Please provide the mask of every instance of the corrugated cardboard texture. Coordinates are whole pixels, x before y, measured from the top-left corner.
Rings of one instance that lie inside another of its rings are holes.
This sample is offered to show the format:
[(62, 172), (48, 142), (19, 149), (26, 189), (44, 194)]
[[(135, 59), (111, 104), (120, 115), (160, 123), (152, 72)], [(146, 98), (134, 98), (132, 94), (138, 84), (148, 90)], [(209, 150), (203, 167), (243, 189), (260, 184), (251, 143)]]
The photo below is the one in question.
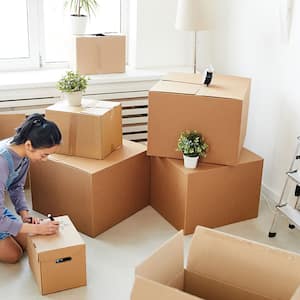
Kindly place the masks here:
[[(253, 294), (260, 295), (268, 299), (290, 299), (300, 283), (300, 258), (299, 254), (286, 251), (271, 247), (227, 234), (201, 227), (197, 227), (191, 243), (187, 267), (188, 271), (217, 281), (221, 283), (228, 284)], [(232, 297), (231, 299), (265, 299), (256, 297), (249, 298), (240, 297), (236, 298)], [(214, 299), (230, 299), (229, 297), (225, 298), (212, 298)]]
[[(159, 273), (166, 273), (167, 264), (160, 264), (161, 261), (169, 260), (179, 247), (183, 248), (183, 240), (179, 238), (180, 233), (168, 241), (149, 258), (143, 268), (143, 274), (137, 273), (131, 296), (132, 300), (156, 299), (161, 300), (167, 299), (186, 300), (191, 299), (224, 300), (288, 300), (295, 293), (293, 299), (298, 299), (296, 290), (300, 283), (300, 275), (299, 271), (300, 255), (268, 246), (224, 233), (198, 226), (193, 236), (189, 251), (187, 267), (184, 271), (184, 289), (181, 291), (165, 284)], [(153, 269), (159, 274), (153, 276)], [(160, 257), (154, 260), (153, 257)]]
[(177, 229), (184, 229), (185, 234), (192, 234), (197, 225), (201, 225), (209, 227), (216, 227), (252, 218), (257, 217), (260, 195), (262, 170), (263, 162), (262, 158), (243, 148), (239, 163), (235, 166), (226, 166), (200, 163), (197, 169), (193, 170), (184, 168), (183, 161), (174, 159), (151, 157), (151, 171), (150, 204)]
[(103, 159), (113, 151), (122, 145), (122, 132), (121, 109), (121, 104), (116, 102), (108, 101), (104, 101), (88, 100), (84, 99), (81, 107), (70, 106), (65, 102), (59, 102), (51, 106), (46, 109), (46, 117), (50, 120), (54, 121), (59, 127), (62, 133), (63, 141), (57, 153), (97, 159)]
[[(54, 218), (60, 222), (60, 228), (58, 234), (49, 236), (28, 236), (27, 242), (28, 246), (28, 252), (29, 262), (34, 275), (39, 286), (42, 295), (81, 286), (86, 285), (86, 271), (85, 244), (70, 220), (67, 216)], [(57, 261), (64, 259), (66, 260), (62, 262)]]
[(206, 158), (201, 160), (208, 163), (231, 165), (238, 163), (240, 152), (243, 145), (246, 132), (249, 101), (250, 85), (250, 80), (246, 78), (220, 75), (214, 75), (213, 84), (208, 87), (200, 84), (201, 77), (197, 74), (177, 74), (170, 74), (152, 88), (149, 93), (148, 149), (148, 155), (153, 156), (182, 159), (182, 153), (176, 151), (178, 138), (183, 130), (197, 130), (202, 133), (209, 146), (209, 151)]
[(87, 75), (91, 74), (114, 73), (121, 73), (125, 72), (125, 36), (121, 35), (108, 35), (106, 36), (94, 36), (76, 37), (75, 46), (75, 68), (78, 73)]
[(48, 161), (42, 164), (32, 164), (32, 197), (33, 209), (39, 212), (46, 214), (50, 212), (55, 215), (68, 214), (71, 218), (78, 230), (90, 236), (94, 237), (148, 205), (149, 201), (149, 186), (150, 166), (149, 157), (146, 156), (146, 148), (144, 145), (124, 140), (123, 147), (115, 151), (103, 160), (96, 160), (56, 154), (49, 157)]

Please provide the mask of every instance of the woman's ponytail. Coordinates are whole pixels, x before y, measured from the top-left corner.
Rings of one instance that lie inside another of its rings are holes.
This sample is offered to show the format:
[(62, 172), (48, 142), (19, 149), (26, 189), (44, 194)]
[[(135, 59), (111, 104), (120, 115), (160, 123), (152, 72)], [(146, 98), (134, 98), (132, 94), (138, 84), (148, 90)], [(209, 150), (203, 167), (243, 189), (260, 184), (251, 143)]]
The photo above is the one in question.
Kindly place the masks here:
[(13, 136), (12, 143), (19, 145), (24, 143), (28, 140), (30, 140), (33, 148), (48, 148), (60, 144), (61, 140), (61, 134), (59, 129), (55, 123), (51, 121), (46, 120), (41, 114), (36, 113), (27, 117), (23, 124), (20, 125), (16, 130), (16, 134)]

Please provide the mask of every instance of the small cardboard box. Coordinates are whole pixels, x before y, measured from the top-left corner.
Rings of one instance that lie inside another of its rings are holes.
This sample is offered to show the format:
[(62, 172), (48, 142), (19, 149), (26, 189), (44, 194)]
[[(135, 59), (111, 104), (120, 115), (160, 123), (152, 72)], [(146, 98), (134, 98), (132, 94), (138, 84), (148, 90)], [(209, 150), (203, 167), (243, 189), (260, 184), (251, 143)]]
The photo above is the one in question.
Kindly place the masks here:
[(238, 162), (241, 149), (243, 145), (246, 132), (250, 89), (250, 80), (246, 78), (221, 75), (215, 74), (211, 85), (207, 87), (201, 84), (201, 74), (190, 74), (174, 73), (168, 75), (155, 85), (149, 92), (148, 148), (148, 155), (153, 156), (182, 159), (182, 153), (176, 151), (178, 138), (183, 130), (198, 130), (204, 137), (209, 146), (209, 151), (206, 158), (202, 160), (209, 163), (229, 165), (233, 165)]
[(125, 55), (126, 43), (124, 35), (107, 35), (103, 36), (91, 36), (75, 37), (75, 70), (79, 73), (85, 75), (95, 74), (112, 73), (121, 73), (125, 72)]
[(122, 145), (122, 131), (121, 108), (121, 104), (117, 102), (107, 101), (101, 101), (84, 99), (81, 107), (70, 106), (64, 101), (59, 102), (51, 106), (46, 109), (46, 118), (55, 122), (61, 130), (63, 141), (59, 148), (58, 153), (96, 159), (102, 159)]
[(66, 214), (70, 216), (76, 227), (79, 231), (88, 235), (94, 237), (143, 208), (149, 204), (149, 188), (150, 166), (149, 158), (146, 154), (146, 148), (144, 145), (124, 140), (124, 146), (110, 154), (105, 160), (95, 160), (56, 154), (49, 157), (48, 161), (42, 164), (32, 164), (31, 180), (32, 204), (34, 210), (46, 214), (50, 212), (56, 215)]
[(27, 247), (29, 262), (30, 266), (40, 290), (43, 295), (63, 290), (82, 286), (86, 285), (86, 263), (85, 244), (84, 242), (76, 230), (68, 216), (54, 217), (60, 224), (59, 232), (55, 235), (46, 236), (36, 235), (29, 235), (27, 238)]
[(3, 139), (11, 137), (16, 134), (16, 128), (20, 126), (25, 120), (25, 114), (0, 114), (0, 139)]
[[(214, 300), (287, 300), (291, 298), (300, 284), (300, 255), (220, 232), (206, 228), (198, 226), (192, 238), (188, 256), (186, 269), (184, 264), (183, 235), (181, 231), (168, 241), (151, 256), (135, 269), (136, 276), (131, 295), (131, 300), (195, 300), (199, 299)], [(300, 299), (295, 295), (292, 299)]]
[(193, 233), (196, 226), (199, 225), (210, 227), (216, 227), (252, 218), (257, 217), (258, 213), (261, 186), (261, 182), (263, 162), (262, 158), (243, 148), (239, 162), (236, 166), (231, 166), (208, 164), (200, 162), (197, 169), (186, 169), (183, 165), (183, 161), (174, 159), (151, 157), (151, 171), (150, 204), (178, 230), (184, 229), (185, 234)]

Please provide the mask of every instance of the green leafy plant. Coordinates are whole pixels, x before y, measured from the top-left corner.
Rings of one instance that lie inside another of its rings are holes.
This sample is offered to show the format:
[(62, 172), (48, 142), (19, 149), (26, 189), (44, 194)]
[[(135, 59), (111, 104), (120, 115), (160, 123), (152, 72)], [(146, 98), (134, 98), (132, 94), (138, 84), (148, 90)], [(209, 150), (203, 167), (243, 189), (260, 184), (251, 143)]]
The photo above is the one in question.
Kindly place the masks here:
[(206, 157), (206, 154), (208, 149), (208, 145), (205, 141), (203, 137), (198, 131), (194, 130), (184, 130), (180, 135), (179, 140), (178, 138), (177, 149), (175, 150), (183, 152), (184, 155), (192, 157), (196, 157), (197, 156), (202, 157)]
[(90, 18), (91, 14), (95, 14), (95, 11), (98, 6), (98, 4), (96, 0), (66, 0), (65, 3), (65, 8), (69, 7), (70, 10), (72, 14), (72, 16), (84, 16), (83, 11), (84, 11)]
[(89, 78), (87, 78), (83, 75), (81, 75), (72, 71), (68, 71), (65, 76), (64, 76), (58, 81), (57, 85), (57, 89), (63, 92), (69, 93), (81, 91), (83, 92), (86, 90)]

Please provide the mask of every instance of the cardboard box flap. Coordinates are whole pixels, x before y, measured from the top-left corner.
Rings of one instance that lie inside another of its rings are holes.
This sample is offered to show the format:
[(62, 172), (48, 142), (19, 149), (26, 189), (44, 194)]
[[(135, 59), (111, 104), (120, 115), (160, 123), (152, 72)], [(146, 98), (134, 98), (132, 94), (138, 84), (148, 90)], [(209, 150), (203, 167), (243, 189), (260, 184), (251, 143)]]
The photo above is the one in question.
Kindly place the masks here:
[(300, 283), (300, 255), (268, 246), (207, 228), (198, 226), (192, 239), (188, 260), (187, 270), (200, 275), (233, 285), (237, 287), (262, 296), (273, 299), (289, 299), (293, 294)]
[(150, 92), (156, 91), (161, 92), (173, 93), (182, 94), (186, 94), (195, 95), (199, 89), (199, 85), (188, 83), (181, 83), (169, 81), (159, 81), (158, 83), (153, 86), (150, 90)]
[(58, 154), (54, 154), (49, 156), (49, 161), (61, 162), (65, 165), (75, 168), (80, 169), (84, 171), (92, 174), (100, 171), (99, 170), (107, 168), (119, 163), (120, 162), (133, 157), (146, 151), (146, 146), (142, 144), (126, 140), (123, 140), (123, 146), (118, 149), (114, 151), (103, 160), (98, 160), (73, 156), (64, 155)]
[(139, 276), (136, 276), (134, 285), (131, 294), (131, 300), (188, 300), (200, 300), (200, 298), (186, 293), (182, 291), (177, 289), (171, 288), (167, 286)]
[(162, 78), (164, 79), (156, 84), (150, 91), (157, 91), (174, 93), (191, 94), (202, 96), (220, 98), (243, 100), (243, 99), (247, 98), (246, 96), (249, 91), (250, 87), (250, 79), (241, 77), (223, 75), (219, 74), (214, 74), (213, 80), (211, 85), (207, 86), (201, 83), (201, 75), (199, 74), (175, 73), (171, 73)]
[(184, 276), (184, 261), (183, 238), (183, 231), (180, 231), (155, 252), (146, 260), (135, 269), (135, 274), (140, 276), (163, 284), (181, 289), (183, 288)]
[(60, 217), (54, 217), (60, 224), (59, 232), (55, 235), (45, 236), (38, 235), (36, 236), (32, 236), (32, 241), (35, 245), (36, 251), (39, 254), (45, 252), (54, 251), (61, 248), (66, 248), (80, 245), (84, 245), (84, 241), (76, 230), (74, 226), (68, 216), (62, 216)]

